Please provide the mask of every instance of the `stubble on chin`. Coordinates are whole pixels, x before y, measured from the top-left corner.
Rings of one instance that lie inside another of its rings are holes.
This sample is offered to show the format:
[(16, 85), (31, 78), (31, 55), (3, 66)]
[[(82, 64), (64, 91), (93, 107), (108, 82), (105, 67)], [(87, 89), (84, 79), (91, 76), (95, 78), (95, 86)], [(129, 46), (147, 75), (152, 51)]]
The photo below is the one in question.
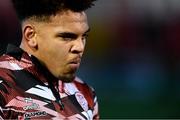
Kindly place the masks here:
[(66, 83), (72, 82), (75, 78), (75, 74), (71, 75), (61, 76), (57, 77), (63, 82), (68, 82)]

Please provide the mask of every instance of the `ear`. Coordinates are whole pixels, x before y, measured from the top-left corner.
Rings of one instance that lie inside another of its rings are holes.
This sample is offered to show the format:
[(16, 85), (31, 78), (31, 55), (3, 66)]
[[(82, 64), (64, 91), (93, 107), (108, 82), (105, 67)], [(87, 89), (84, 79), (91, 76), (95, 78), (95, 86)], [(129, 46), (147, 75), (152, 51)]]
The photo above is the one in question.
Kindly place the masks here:
[(32, 48), (37, 48), (36, 32), (34, 27), (31, 25), (26, 25), (23, 30), (23, 34), (28, 46)]

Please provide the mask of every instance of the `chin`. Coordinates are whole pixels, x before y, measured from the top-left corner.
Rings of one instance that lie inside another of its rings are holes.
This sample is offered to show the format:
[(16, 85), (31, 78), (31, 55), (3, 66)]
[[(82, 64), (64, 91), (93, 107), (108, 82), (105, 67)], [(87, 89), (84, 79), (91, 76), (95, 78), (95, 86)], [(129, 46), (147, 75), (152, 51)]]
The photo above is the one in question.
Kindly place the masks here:
[(69, 74), (67, 75), (57, 77), (62, 81), (65, 82), (72, 82), (75, 78), (75, 74), (70, 74), (72, 75)]

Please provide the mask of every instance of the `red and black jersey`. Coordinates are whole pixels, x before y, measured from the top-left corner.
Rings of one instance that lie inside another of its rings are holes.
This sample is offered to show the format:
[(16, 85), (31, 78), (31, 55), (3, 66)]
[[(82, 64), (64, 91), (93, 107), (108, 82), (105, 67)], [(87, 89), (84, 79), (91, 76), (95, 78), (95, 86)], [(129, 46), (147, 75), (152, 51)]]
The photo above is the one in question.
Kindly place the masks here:
[(6, 54), (0, 57), (0, 119), (17, 119), (21, 120), (26, 119), (50, 119), (57, 120), (61, 119), (84, 120), (99, 119), (97, 98), (93, 89), (76, 77), (73, 81), (69, 83), (65, 83), (60, 80), (58, 80), (44, 67), (43, 67), (35, 57), (31, 55), (29, 55), (21, 49), (12, 45), (9, 45)]

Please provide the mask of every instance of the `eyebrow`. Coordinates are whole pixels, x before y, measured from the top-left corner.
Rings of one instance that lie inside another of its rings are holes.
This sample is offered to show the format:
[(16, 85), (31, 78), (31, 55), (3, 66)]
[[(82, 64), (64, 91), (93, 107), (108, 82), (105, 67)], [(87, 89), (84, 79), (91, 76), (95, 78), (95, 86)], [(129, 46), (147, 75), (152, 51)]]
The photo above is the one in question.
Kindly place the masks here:
[(64, 33), (59, 33), (58, 35), (59, 37), (70, 38), (77, 38), (78, 35), (70, 32), (62, 32)]
[(90, 28), (88, 28), (88, 30), (84, 33), (86, 33), (90, 32)]
[[(61, 33), (60, 33), (56, 36), (62, 37), (73, 38), (77, 38), (79, 36), (77, 34), (70, 32), (63, 32)], [(83, 33), (83, 35), (88, 33), (90, 31), (90, 27), (86, 32)]]

